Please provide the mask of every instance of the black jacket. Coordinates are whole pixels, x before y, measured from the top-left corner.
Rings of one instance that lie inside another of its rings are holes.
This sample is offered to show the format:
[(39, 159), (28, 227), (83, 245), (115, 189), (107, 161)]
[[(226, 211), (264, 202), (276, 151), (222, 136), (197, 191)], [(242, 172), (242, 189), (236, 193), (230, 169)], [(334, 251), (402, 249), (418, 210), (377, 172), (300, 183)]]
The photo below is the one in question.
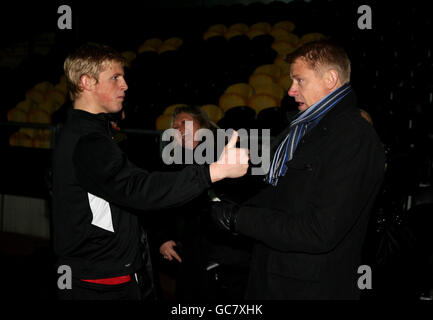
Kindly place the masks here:
[(130, 274), (137, 271), (143, 264), (142, 251), (140, 247), (140, 239), (142, 233), (136, 214), (181, 205), (196, 197), (211, 185), (208, 165), (190, 166), (179, 172), (162, 173), (158, 172), (148, 172), (132, 164), (114, 141), (111, 132), (109, 114), (93, 114), (79, 110), (72, 110), (66, 123), (56, 143), (53, 161), (53, 227), (55, 252), (59, 258), (58, 264), (70, 265), (73, 277), (81, 279), (104, 278)]
[(370, 211), (383, 179), (385, 158), (382, 145), (373, 127), (362, 118), (356, 104), (356, 95), (352, 92), (333, 108), (301, 141), (292, 160), (288, 162), (288, 168), (285, 176), (280, 178), (277, 186), (268, 186), (241, 207), (237, 221), (237, 231), (257, 240), (254, 250), (247, 295), (248, 299), (357, 299), (361, 293), (356, 284), (358, 277), (357, 270), (361, 263), (361, 253)]

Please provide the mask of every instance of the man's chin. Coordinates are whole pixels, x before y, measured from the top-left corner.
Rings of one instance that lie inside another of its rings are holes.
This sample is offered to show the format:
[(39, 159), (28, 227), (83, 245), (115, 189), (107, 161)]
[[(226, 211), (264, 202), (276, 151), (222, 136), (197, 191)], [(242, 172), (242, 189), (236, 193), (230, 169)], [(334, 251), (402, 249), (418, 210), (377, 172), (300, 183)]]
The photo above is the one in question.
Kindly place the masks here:
[(309, 106), (305, 104), (301, 104), (298, 106), (298, 110), (302, 112), (303, 111), (304, 111), (309, 108)]

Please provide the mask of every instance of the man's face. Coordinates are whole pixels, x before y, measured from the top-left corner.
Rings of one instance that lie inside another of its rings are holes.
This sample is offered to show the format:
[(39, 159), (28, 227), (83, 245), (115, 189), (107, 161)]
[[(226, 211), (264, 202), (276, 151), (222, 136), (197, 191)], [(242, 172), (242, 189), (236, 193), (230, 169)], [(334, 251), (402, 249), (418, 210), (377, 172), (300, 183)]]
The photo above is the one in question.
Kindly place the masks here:
[(194, 138), (195, 133), (200, 129), (199, 123), (189, 114), (183, 112), (178, 114), (175, 118), (173, 122), (173, 129), (176, 129), (180, 131), (182, 141), (177, 141), (180, 143), (187, 149), (194, 149), (199, 141), (195, 141)]
[(299, 104), (298, 108), (300, 111), (304, 111), (331, 92), (326, 84), (324, 75), (312, 69), (302, 58), (297, 58), (291, 65), (291, 69), (290, 74), (293, 82), (288, 92), (289, 96), (293, 97)]
[(105, 70), (100, 73), (98, 81), (95, 86), (94, 95), (97, 104), (100, 110), (98, 111), (105, 113), (115, 113), (119, 112), (122, 108), (122, 104), (125, 96), (125, 92), (128, 87), (124, 78), (124, 71), (121, 63), (113, 61), (113, 62), (107, 64)]

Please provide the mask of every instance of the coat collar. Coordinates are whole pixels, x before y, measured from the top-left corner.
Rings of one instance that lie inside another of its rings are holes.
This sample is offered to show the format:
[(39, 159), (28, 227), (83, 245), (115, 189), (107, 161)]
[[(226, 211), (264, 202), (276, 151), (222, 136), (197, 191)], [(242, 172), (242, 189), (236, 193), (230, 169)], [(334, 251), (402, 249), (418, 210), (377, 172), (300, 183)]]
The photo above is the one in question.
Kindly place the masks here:
[(110, 121), (114, 120), (113, 119), (113, 115), (106, 113), (93, 114), (83, 110), (77, 109), (69, 109), (68, 119), (74, 121), (74, 122), (78, 121), (80, 123), (80, 127), (87, 128), (91, 131), (96, 131), (103, 132), (111, 136), (113, 135)]
[(87, 119), (93, 121), (102, 121), (104, 122), (109, 121), (112, 119), (112, 115), (107, 113), (103, 113), (95, 114), (79, 109), (71, 109), (70, 111), (70, 115), (85, 119)]
[(309, 132), (303, 137), (306, 139), (311, 139), (318, 135), (320, 136), (327, 135), (329, 127), (338, 120), (337, 119), (342, 115), (352, 112), (357, 106), (357, 101), (356, 94), (353, 90), (349, 93), (327, 113), (319, 123)]

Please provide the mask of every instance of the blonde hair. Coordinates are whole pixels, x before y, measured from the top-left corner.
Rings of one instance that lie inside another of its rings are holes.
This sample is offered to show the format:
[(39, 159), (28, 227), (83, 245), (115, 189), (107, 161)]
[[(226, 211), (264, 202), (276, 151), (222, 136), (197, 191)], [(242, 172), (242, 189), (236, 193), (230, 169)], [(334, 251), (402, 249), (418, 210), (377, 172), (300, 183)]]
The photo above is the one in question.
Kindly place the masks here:
[(301, 58), (314, 70), (319, 72), (325, 67), (329, 67), (333, 68), (337, 71), (342, 84), (350, 82), (351, 66), (350, 61), (347, 54), (343, 48), (329, 40), (319, 40), (317, 41), (310, 42), (298, 48), (298, 49), (287, 57), (287, 62), (292, 63), (297, 59)]
[(78, 48), (77, 51), (67, 57), (64, 63), (64, 70), (69, 94), (72, 101), (73, 101), (79, 96), (82, 91), (80, 84), (80, 80), (83, 75), (86, 75), (93, 78), (98, 82), (99, 74), (107, 68), (112, 62), (120, 62), (124, 66), (126, 62), (124, 57), (114, 49), (108, 46), (94, 43), (87, 43)]

